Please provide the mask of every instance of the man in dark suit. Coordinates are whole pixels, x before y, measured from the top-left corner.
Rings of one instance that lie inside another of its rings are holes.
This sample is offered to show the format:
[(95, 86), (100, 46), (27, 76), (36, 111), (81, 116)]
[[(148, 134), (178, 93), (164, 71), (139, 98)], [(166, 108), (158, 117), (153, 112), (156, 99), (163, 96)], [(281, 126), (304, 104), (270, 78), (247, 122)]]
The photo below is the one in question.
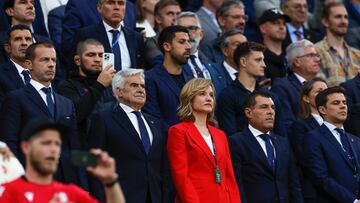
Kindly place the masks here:
[(255, 91), (249, 95), (245, 101), (244, 108), (244, 112), (248, 120), (249, 124), (242, 132), (230, 136), (229, 141), (230, 149), (235, 175), (243, 203), (253, 203), (266, 202), (270, 203), (281, 202), (295, 202), (302, 203), (303, 199), (297, 171), (292, 151), (287, 139), (272, 132), (274, 126), (275, 116), (275, 105), (271, 98), (271, 94), (267, 92)]
[(285, 1), (281, 1), (281, 9), (284, 13), (286, 15), (290, 17), (290, 22), (286, 23), (287, 34), (285, 39), (283, 42), (283, 50), (286, 50), (287, 46), (291, 44), (292, 43), (306, 39), (314, 43), (315, 43), (321, 40), (321, 36), (315, 32), (305, 28), (304, 25), (307, 19), (308, 8), (307, 1), (305, 0), (283, 0)]
[(191, 48), (191, 53), (190, 58), (187, 63), (183, 67), (183, 71), (187, 72), (189, 75), (193, 75), (194, 78), (199, 78), (199, 77), (211, 80), (214, 86), (216, 91), (216, 95), (218, 96), (222, 89), (226, 87), (226, 82), (224, 79), (224, 75), (220, 68), (215, 64), (209, 61), (206, 57), (198, 48), (201, 41), (204, 35), (200, 22), (196, 14), (192, 12), (183, 12), (179, 14), (175, 24), (186, 27), (188, 29), (189, 33)]
[[(119, 72), (114, 76), (112, 84), (113, 92), (120, 103), (115, 109), (103, 112), (96, 117), (90, 129), (89, 138), (90, 148), (100, 148), (107, 151), (116, 161), (116, 167), (123, 192), (124, 191), (126, 202), (131, 203), (155, 203), (168, 202), (167, 195), (169, 175), (165, 150), (166, 138), (166, 131), (161, 120), (155, 118), (143, 112), (142, 108), (146, 100), (145, 83), (143, 70), (133, 69), (127, 69)], [(102, 186), (91, 180), (91, 193), (100, 200), (104, 200)]]
[(194, 76), (183, 70), (182, 65), (186, 64), (190, 56), (190, 48), (191, 48), (188, 31), (185, 27), (176, 25), (177, 26), (170, 26), (166, 28), (160, 33), (158, 41), (164, 57), (159, 56), (154, 59), (154, 67), (150, 70), (146, 72), (146, 90), (148, 97), (143, 110), (148, 113), (156, 117), (161, 119), (166, 123), (168, 127), (179, 122), (179, 121), (176, 115), (176, 110), (179, 105), (179, 98), (181, 89), (187, 81), (193, 78)]
[[(114, 66), (116, 70), (119, 70), (129, 68), (143, 68), (143, 58), (144, 40), (142, 36), (136, 32), (128, 28), (121, 25), (121, 21), (123, 21), (125, 13), (126, 1), (122, 0), (110, 1), (112, 0), (100, 0), (97, 7), (103, 21), (96, 24), (81, 29), (76, 32), (73, 43), (75, 46), (79, 42), (89, 38), (93, 38), (101, 42), (105, 48), (105, 52), (112, 52), (115, 57), (115, 62)], [(74, 49), (70, 54), (75, 53)]]
[(313, 78), (319, 73), (320, 69), (319, 63), (320, 61), (319, 55), (316, 52), (313, 43), (307, 40), (301, 40), (303, 41), (296, 42), (288, 46), (286, 53), (286, 58), (290, 66), (290, 72), (287, 77), (281, 78), (276, 78), (272, 81), (271, 90), (273, 92), (281, 99), (281, 109), (283, 113), (285, 124), (285, 129), (290, 129), (290, 127), (295, 120), (298, 114), (300, 102), (300, 90), (303, 83), (304, 82)]
[(316, 97), (315, 100), (318, 111), (324, 120), (324, 124), (311, 132), (305, 136), (303, 145), (304, 151), (304, 159), (305, 173), (308, 174), (317, 191), (317, 203), (334, 202), (342, 203), (346, 202), (353, 203), (359, 203), (359, 175), (360, 139), (348, 133), (343, 130), (343, 124), (347, 117), (347, 107), (345, 93), (343, 88), (336, 86), (321, 91)]
[(226, 79), (226, 82), (227, 86), (231, 84), (237, 78), (238, 68), (234, 60), (233, 55), (234, 57), (234, 52), (238, 45), (242, 43), (247, 41), (247, 38), (243, 35), (241, 30), (237, 29), (231, 29), (221, 34), (220, 40), (220, 47), (223, 54), (225, 58), (223, 62), (220, 64), (220, 68), (224, 74)]
[(11, 91), (22, 88), (30, 82), (31, 77), (26, 65), (26, 60), (25, 53), (28, 46), (32, 44), (32, 35), (31, 31), (29, 27), (24, 25), (14, 25), (8, 32), (7, 42), (5, 46), (6, 51), (10, 54), (10, 60), (2, 63), (0, 67), (0, 106), (6, 94)]
[(356, 104), (360, 104), (360, 73), (358, 73), (354, 78), (345, 82), (340, 85), (345, 88), (346, 92), (347, 104), (351, 109), (351, 106)]
[(29, 46), (26, 52), (26, 63), (31, 75), (31, 82), (23, 88), (12, 92), (7, 95), (0, 111), (0, 128), (1, 132), (0, 139), (8, 144), (9, 147), (24, 164), (24, 158), (19, 148), (21, 134), (26, 123), (33, 118), (42, 117), (48, 118), (63, 123), (72, 129), (69, 133), (62, 141), (63, 143), (59, 169), (54, 177), (62, 182), (78, 184), (86, 187), (86, 180), (84, 174), (80, 173), (79, 169), (72, 167), (70, 161), (70, 149), (79, 149), (80, 145), (76, 130), (76, 122), (74, 105), (70, 100), (54, 92), (51, 83), (54, 78), (55, 74), (56, 55), (55, 50), (52, 44), (44, 43), (36, 43)]

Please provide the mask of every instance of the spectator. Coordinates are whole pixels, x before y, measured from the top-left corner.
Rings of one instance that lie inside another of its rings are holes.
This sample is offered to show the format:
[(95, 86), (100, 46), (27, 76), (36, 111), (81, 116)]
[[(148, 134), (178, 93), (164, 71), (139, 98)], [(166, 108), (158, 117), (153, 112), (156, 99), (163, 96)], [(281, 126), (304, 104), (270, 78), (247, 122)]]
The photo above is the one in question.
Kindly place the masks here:
[(304, 25), (307, 19), (308, 6), (306, 0), (282, 0), (281, 3), (281, 8), (285, 15), (289, 16), (290, 20), (290, 22), (286, 23), (287, 33), (287, 35), (283, 43), (283, 50), (287, 50), (285, 49), (292, 43), (306, 39), (314, 43), (315, 43), (321, 40), (321, 39), (320, 35), (312, 31), (305, 28)]
[(228, 203), (232, 202), (236, 203), (240, 203), (240, 195), (237, 190), (235, 179), (232, 169), (231, 160), (227, 140), (224, 132), (210, 125), (215, 107), (215, 98), (214, 87), (209, 80), (200, 78), (189, 81), (183, 88), (180, 95), (180, 103), (177, 114), (181, 122), (173, 126), (169, 129), (167, 149), (172, 176), (176, 188), (177, 194), (175, 202), (187, 202)]
[(274, 126), (275, 118), (275, 104), (271, 98), (271, 94), (259, 91), (251, 93), (244, 102), (244, 112), (249, 124), (242, 132), (230, 136), (229, 142), (234, 170), (239, 190), (242, 198), (242, 202), (254, 203), (265, 202), (297, 202), (302, 203), (303, 199), (295, 163), (291, 149), (287, 139), (272, 132)]
[(319, 64), (320, 60), (319, 56), (316, 52), (313, 43), (307, 40), (303, 40), (298, 42), (292, 43), (286, 50), (286, 58), (290, 67), (290, 72), (287, 77), (281, 78), (275, 78), (272, 82), (272, 86), (271, 91), (275, 93), (281, 100), (281, 109), (284, 115), (285, 129), (290, 129), (291, 125), (295, 121), (299, 111), (300, 91), (302, 85), (305, 81), (310, 80), (316, 76), (319, 72), (320, 68)]
[(198, 15), (200, 22), (204, 29), (204, 33), (206, 33), (202, 42), (200, 45), (200, 49), (204, 51), (204, 45), (206, 45), (210, 43), (212, 43), (213, 40), (217, 38), (217, 37), (221, 31), (220, 27), (217, 21), (216, 12), (220, 7), (220, 5), (225, 1), (223, 0), (215, 0), (217, 1), (211, 0), (204, 0), (202, 1), (202, 5), (200, 8), (196, 13)]
[[(216, 16), (220, 27), (223, 33), (228, 30), (236, 28), (244, 32), (245, 24), (248, 18), (245, 14), (245, 7), (241, 1), (233, 0), (225, 1), (216, 12)], [(209, 43), (201, 45), (200, 51), (201, 49), (207, 57), (212, 61), (216, 63), (221, 63), (224, 59), (220, 46), (219, 42), (221, 37), (218, 37)]]
[[(234, 53), (234, 61), (238, 69), (237, 79), (224, 89), (220, 94), (218, 104), (219, 104), (216, 110), (216, 115), (221, 129), (229, 136), (237, 132), (241, 132), (247, 125), (247, 121), (243, 109), (244, 101), (250, 93), (256, 90), (265, 89), (257, 83), (257, 79), (264, 76), (265, 67), (263, 51), (265, 49), (263, 45), (253, 42), (245, 42), (239, 45), (238, 45)], [(276, 132), (281, 135), (284, 135), (280, 120), (281, 119), (280, 104), (276, 96), (272, 95), (274, 101), (278, 108), (277, 113)]]
[[(64, 184), (53, 180), (53, 176), (58, 167), (59, 159), (61, 152), (61, 146), (65, 130), (63, 125), (54, 122), (47, 119), (35, 119), (28, 123), (24, 130), (21, 140), (21, 148), (26, 157), (26, 166), (25, 175), (13, 181), (1, 186), (2, 192), (0, 195), (0, 201), (4, 203), (29, 202), (45, 203), (52, 202), (97, 202), (88, 193), (77, 186), (72, 184)], [(87, 167), (87, 171), (99, 179), (103, 184), (108, 198), (106, 202), (111, 203), (126, 203), (119, 185), (115, 171), (115, 161), (105, 152), (98, 149), (94, 149), (90, 152), (97, 157), (97, 165), (94, 167)]]
[(151, 38), (146, 39), (145, 46), (145, 60), (146, 68), (149, 68), (153, 66), (153, 61), (156, 56), (161, 55), (162, 55), (161, 49), (158, 45), (158, 34), (164, 29), (174, 24), (177, 17), (181, 10), (179, 3), (175, 0), (160, 0), (155, 6), (154, 12), (155, 22), (155, 29), (157, 33), (157, 35)]
[(70, 150), (77, 149), (81, 147), (77, 133), (76, 126), (75, 110), (72, 102), (68, 99), (54, 92), (51, 83), (54, 78), (56, 69), (56, 54), (53, 45), (46, 43), (36, 43), (29, 46), (26, 52), (26, 63), (31, 75), (31, 82), (23, 88), (12, 92), (7, 95), (0, 110), (0, 140), (6, 142), (9, 147), (21, 162), (24, 163), (24, 157), (19, 148), (20, 144), (20, 137), (27, 122), (34, 118), (48, 118), (63, 123), (72, 129), (67, 136), (62, 139), (63, 144), (60, 160), (60, 165), (55, 175), (55, 179), (65, 183), (74, 183), (82, 186), (86, 188), (87, 184), (85, 174), (80, 170), (71, 166), (69, 158)]
[(88, 39), (79, 43), (77, 47), (77, 53), (74, 58), (75, 63), (78, 67), (78, 74), (69, 78), (58, 85), (57, 89), (58, 93), (72, 100), (75, 106), (77, 122), (80, 135), (83, 143), (87, 143), (86, 133), (87, 133), (93, 115), (107, 109), (112, 109), (117, 103), (111, 89), (111, 85), (112, 79), (116, 72), (112, 65), (109, 65), (102, 70), (102, 60), (104, 52), (104, 47), (99, 41), (92, 39)]
[(342, 88), (335, 86), (322, 91), (315, 98), (317, 109), (324, 120), (324, 124), (312, 131), (304, 137), (304, 141), (303, 145), (305, 170), (306, 174), (309, 174), (309, 178), (316, 188), (317, 194), (316, 202), (359, 202), (358, 197), (359, 186), (358, 181), (358, 160), (357, 158), (360, 154), (360, 147), (359, 149), (360, 139), (348, 133), (343, 130), (343, 124), (347, 116), (347, 107), (346, 103), (345, 92)]
[(326, 77), (328, 82), (330, 86), (334, 85), (338, 85), (342, 82), (344, 82), (349, 79), (351, 79), (357, 75), (360, 69), (360, 51), (355, 49), (350, 46), (345, 42), (344, 37), (348, 30), (348, 15), (345, 7), (342, 3), (338, 3), (334, 2), (327, 5), (324, 9), (322, 19), (322, 23), (326, 30), (326, 36), (319, 42), (315, 45), (316, 51), (320, 54), (321, 64), (321, 68), (322, 74)]
[(263, 41), (266, 48), (264, 54), (266, 67), (265, 72), (265, 76), (272, 79), (276, 77), (282, 77), (286, 76), (287, 72), (285, 53), (282, 49), (282, 44), (286, 36), (286, 28), (285, 23), (288, 19), (288, 16), (284, 15), (280, 10), (276, 9), (270, 9), (265, 11), (262, 15), (259, 20), (259, 26)]
[(97, 24), (82, 28), (76, 34), (73, 43), (75, 46), (79, 42), (89, 38), (95, 39), (101, 42), (105, 48), (105, 52), (112, 52), (115, 57), (114, 69), (119, 70), (130, 68), (144, 68), (142, 62), (144, 42), (143, 38), (141, 35), (134, 31), (121, 25), (121, 21), (123, 21), (125, 13), (126, 1), (124, 0), (118, 0), (114, 1), (110, 0), (100, 0), (98, 4), (98, 10), (103, 20)]
[(145, 37), (150, 38), (148, 37), (153, 37), (157, 34), (156, 33), (154, 29), (155, 25), (154, 14), (154, 10), (155, 4), (160, 1), (158, 0), (137, 0), (136, 3), (137, 14), (136, 18), (136, 27), (144, 28), (145, 36)]
[(150, 70), (146, 72), (146, 90), (148, 97), (145, 105), (143, 109), (146, 112), (162, 120), (168, 127), (179, 122), (178, 118), (176, 116), (176, 110), (179, 104), (179, 99), (180, 91), (187, 81), (193, 78), (193, 75), (188, 74), (186, 71), (183, 71), (182, 66), (186, 64), (190, 56), (191, 44), (190, 46), (189, 32), (185, 27), (176, 25), (165, 28), (159, 35), (159, 48), (160, 46), (164, 57), (160, 56), (154, 59), (155, 66)]
[(203, 78), (211, 80), (214, 85), (217, 95), (227, 85), (223, 79), (224, 76), (219, 67), (209, 61), (206, 57), (198, 48), (200, 43), (203, 38), (204, 34), (199, 20), (196, 14), (192, 12), (183, 12), (179, 14), (179, 15), (175, 24), (186, 27), (188, 29), (189, 33), (191, 47), (191, 51), (190, 60), (183, 66), (183, 70), (194, 76), (194, 78)]
[(26, 50), (31, 43), (32, 45), (32, 35), (31, 31), (29, 27), (25, 25), (16, 25), (11, 27), (8, 33), (7, 42), (4, 47), (7, 53), (9, 53), (10, 59), (9, 61), (6, 61), (1, 64), (0, 73), (0, 106), (4, 99), (5, 95), (11, 91), (22, 88), (29, 83), (31, 78), (30, 74), (26, 65), (26, 58), (25, 56)]
[[(143, 112), (142, 108), (146, 100), (145, 84), (143, 70), (131, 69), (126, 69), (118, 72), (114, 77), (112, 85), (113, 92), (119, 103), (114, 109), (102, 112), (95, 118), (89, 132), (89, 142), (91, 148), (100, 148), (106, 151), (117, 160), (116, 170), (119, 175), (127, 203), (170, 202), (167, 198), (169, 187), (168, 182), (170, 178), (167, 165), (167, 160), (165, 152), (166, 134), (161, 121)], [(93, 182), (90, 192), (102, 200), (104, 197), (102, 193), (101, 185)]]
[(237, 29), (231, 29), (221, 34), (223, 35), (220, 36), (219, 42), (222, 53), (223, 54), (225, 58), (223, 62), (221, 64), (221, 69), (223, 70), (226, 80), (227, 86), (231, 84), (234, 80), (236, 80), (238, 72), (238, 68), (234, 60), (234, 52), (238, 45), (247, 41), (247, 38), (243, 35), (241, 30)]
[(322, 125), (323, 124), (323, 120), (316, 108), (315, 99), (316, 95), (320, 92), (327, 88), (325, 80), (318, 78), (314, 78), (306, 82), (305, 82), (301, 89), (300, 96), (300, 106), (299, 115), (296, 120), (291, 127), (289, 135), (289, 140), (291, 144), (297, 163), (299, 169), (301, 182), (302, 186), (302, 190), (305, 202), (317, 202), (316, 199), (317, 194), (316, 190), (313, 185), (310, 181), (308, 175), (304, 173), (303, 166), (304, 168), (304, 162), (303, 155), (304, 157), (303, 146), (303, 141), (306, 134)]

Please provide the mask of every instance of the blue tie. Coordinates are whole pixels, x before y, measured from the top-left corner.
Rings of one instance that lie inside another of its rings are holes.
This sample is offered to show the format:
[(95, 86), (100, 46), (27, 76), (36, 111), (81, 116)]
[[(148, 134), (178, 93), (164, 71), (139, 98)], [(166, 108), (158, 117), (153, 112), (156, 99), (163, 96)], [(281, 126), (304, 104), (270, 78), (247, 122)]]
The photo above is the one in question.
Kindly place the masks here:
[(29, 71), (28, 70), (24, 70), (20, 73), (24, 76), (24, 81), (25, 85), (29, 84), (31, 79), (30, 76)]
[(49, 111), (52, 116), (53, 119), (55, 116), (55, 106), (54, 102), (52, 98), (52, 92), (51, 87), (45, 88), (47, 87), (45, 87), (41, 89), (46, 95), (47, 106)]
[(121, 53), (118, 41), (120, 35), (120, 31), (118, 30), (110, 30), (110, 31), (112, 34), (113, 35), (111, 47), (113, 53), (115, 57), (115, 65), (114, 63), (115, 68), (117, 71), (122, 69), (121, 62)]
[(267, 154), (268, 162), (273, 171), (275, 171), (275, 163), (274, 150), (272, 145), (271, 144), (270, 139), (270, 135), (266, 134), (261, 134), (260, 136), (265, 142), (266, 150)]
[(195, 70), (198, 77), (199, 78), (204, 78), (203, 73), (198, 65), (195, 60), (196, 56), (195, 55), (191, 55), (190, 58), (190, 60)]
[(149, 135), (144, 122), (141, 116), (141, 112), (137, 111), (133, 111), (133, 112), (136, 116), (138, 121), (139, 130), (140, 130), (141, 139), (145, 150), (147, 155), (150, 149), (151, 143), (150, 145), (150, 140)]

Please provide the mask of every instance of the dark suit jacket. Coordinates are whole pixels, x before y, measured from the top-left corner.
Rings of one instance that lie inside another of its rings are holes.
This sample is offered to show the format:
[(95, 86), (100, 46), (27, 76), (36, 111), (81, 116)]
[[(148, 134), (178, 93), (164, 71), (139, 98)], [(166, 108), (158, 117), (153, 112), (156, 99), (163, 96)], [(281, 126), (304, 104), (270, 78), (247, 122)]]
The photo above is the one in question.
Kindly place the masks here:
[[(122, 27), (130, 57), (131, 63), (132, 68), (143, 68), (143, 56), (144, 44), (144, 40), (142, 36), (136, 32), (125, 27)], [(100, 23), (90, 26), (81, 29), (76, 32), (75, 37), (73, 43), (73, 48), (74, 48), (72, 53), (75, 53), (77, 43), (86, 39), (93, 38), (101, 42), (104, 46), (105, 52), (112, 52), (111, 48), (104, 25), (101, 21)]]
[[(166, 138), (167, 136), (161, 121), (147, 114), (143, 114), (150, 128), (153, 135), (152, 145), (148, 154), (145, 151), (138, 133), (133, 126), (127, 115), (118, 104), (114, 110), (103, 112), (97, 116), (92, 124), (89, 135), (89, 139), (90, 147), (100, 148), (106, 150), (116, 161), (116, 167), (120, 183), (126, 199), (127, 203), (145, 203), (148, 194), (151, 198), (151, 202), (158, 203), (166, 202), (166, 193), (168, 179), (167, 174), (169, 174), (167, 164), (167, 160), (165, 150)], [(102, 190), (104, 186), (96, 184), (90, 184), (91, 193), (101, 200), (104, 198)]]
[(48, 14), (48, 26), (50, 37), (52, 40), (57, 51), (60, 52), (61, 50), (61, 41), (62, 33), (62, 21), (64, 17), (65, 13), (65, 5), (61, 5), (63, 6), (60, 6), (51, 10)]
[[(309, 176), (317, 191), (318, 203), (332, 202), (345, 203), (345, 202), (352, 203), (354, 200), (359, 198), (359, 184), (358, 179), (359, 175), (358, 170), (355, 169), (343, 151), (341, 146), (327, 127), (323, 123), (323, 125), (315, 129), (305, 136), (303, 146), (305, 171)], [(346, 133), (356, 162), (356, 168), (359, 169), (360, 143), (360, 139), (348, 133)]]
[[(304, 31), (304, 39), (306, 39), (314, 43), (315, 43), (321, 40), (322, 38), (322, 36), (315, 32), (307, 29), (303, 27)], [(283, 50), (286, 51), (287, 46), (291, 44), (292, 42), (289, 33), (288, 29), (287, 28), (287, 33), (286, 37), (283, 42), (282, 44)], [(285, 53), (287, 52), (283, 52)]]
[(223, 64), (223, 62), (220, 63), (216, 65), (220, 68), (220, 69), (223, 75), (225, 76), (226, 86), (231, 85), (229, 84), (233, 83), (233, 81), (227, 70), (225, 68)]
[(288, 202), (303, 202), (298, 175), (291, 149), (287, 139), (272, 133), (271, 134), (272, 139), (271, 140), (275, 149), (276, 163), (276, 169), (274, 173), (271, 168), (264, 152), (257, 140), (248, 128), (245, 128), (243, 132), (230, 136), (229, 141), (230, 149), (235, 175), (243, 203), (258, 203), (263, 202), (272, 203), (279, 202), (283, 203)]
[(345, 3), (346, 9), (348, 13), (349, 23), (349, 28), (358, 27), (360, 26), (360, 14), (355, 7), (354, 4), (350, 3), (350, 0), (346, 0)]
[(360, 104), (354, 104), (349, 108), (347, 120), (345, 121), (344, 126), (345, 130), (350, 133), (357, 136), (358, 137), (360, 137), (360, 124), (359, 126), (360, 120)]
[(320, 126), (317, 122), (314, 117), (310, 115), (310, 117), (306, 119), (298, 118), (292, 125), (289, 135), (288, 135), (290, 143), (294, 152), (294, 153), (299, 170), (301, 184), (302, 186), (303, 195), (307, 203), (308, 202), (316, 202), (316, 191), (313, 185), (310, 181), (308, 176), (304, 173), (304, 166), (303, 141), (306, 134), (314, 129), (318, 128)]
[[(65, 10), (65, 16), (63, 20), (62, 27), (63, 32), (62, 33), (62, 50), (66, 52), (71, 50), (71, 43), (75, 35), (78, 30), (87, 26), (95, 25), (101, 21), (101, 17), (97, 10), (97, 6), (98, 0), (68, 0)], [(124, 26), (128, 27), (131, 29), (135, 28), (136, 20), (136, 12), (135, 5), (127, 0), (126, 3), (124, 22)]]
[[(176, 115), (176, 110), (179, 105), (179, 98), (181, 90), (174, 80), (169, 74), (162, 64), (162, 56), (160, 56), (155, 58), (157, 64), (151, 69), (145, 72), (145, 85), (147, 96), (147, 100), (144, 107), (143, 106), (143, 111), (156, 117), (162, 119), (166, 123), (168, 127), (179, 122), (179, 121)], [(193, 78), (192, 74), (189, 75), (186, 71), (182, 71), (183, 78), (187, 81)]]
[(12, 92), (8, 94), (3, 103), (0, 113), (0, 140), (6, 142), (11, 150), (15, 153), (20, 160), (24, 161), (23, 156), (19, 147), (20, 143), (20, 137), (23, 129), (27, 122), (34, 118), (43, 117), (53, 119), (58, 122), (63, 123), (69, 127), (70, 131), (69, 133), (62, 137), (62, 151), (59, 169), (54, 177), (63, 182), (79, 184), (78, 176), (79, 178), (78, 169), (71, 166), (69, 157), (71, 149), (80, 149), (80, 144), (77, 136), (76, 127), (76, 122), (74, 105), (70, 100), (58, 94), (54, 93), (55, 105), (55, 118), (52, 118), (45, 103), (39, 94), (33, 86), (30, 84), (23, 88)]
[(344, 83), (340, 84), (345, 88), (346, 92), (347, 104), (350, 108), (352, 105), (359, 104), (360, 102), (360, 74), (357, 74), (353, 79), (349, 80)]
[(271, 91), (277, 95), (280, 99), (281, 107), (283, 113), (283, 117), (285, 124), (285, 129), (289, 129), (292, 124), (296, 119), (298, 114), (299, 109), (300, 95), (300, 90), (302, 85), (295, 75), (292, 73), (288, 73), (290, 74), (286, 77), (282, 78), (275, 78), (272, 82), (272, 86)]
[(220, 46), (220, 37), (218, 37), (212, 41), (211, 42), (204, 45), (203, 46), (201, 50), (206, 56), (206, 57), (214, 63), (222, 63), (220, 62), (224, 61), (225, 57), (222, 52)]
[(23, 81), (18, 72), (14, 64), (10, 61), (6, 61), (0, 65), (0, 107), (5, 97), (5, 95), (11, 91), (22, 88), (25, 86)]

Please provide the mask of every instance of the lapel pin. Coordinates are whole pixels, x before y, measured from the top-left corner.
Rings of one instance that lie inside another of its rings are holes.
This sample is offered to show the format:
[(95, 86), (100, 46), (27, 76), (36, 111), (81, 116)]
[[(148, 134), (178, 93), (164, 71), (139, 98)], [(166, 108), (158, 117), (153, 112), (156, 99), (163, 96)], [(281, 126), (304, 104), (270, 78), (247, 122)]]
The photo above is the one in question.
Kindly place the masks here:
[(151, 122), (150, 120), (151, 124), (154, 124), (154, 121), (151, 120)]

